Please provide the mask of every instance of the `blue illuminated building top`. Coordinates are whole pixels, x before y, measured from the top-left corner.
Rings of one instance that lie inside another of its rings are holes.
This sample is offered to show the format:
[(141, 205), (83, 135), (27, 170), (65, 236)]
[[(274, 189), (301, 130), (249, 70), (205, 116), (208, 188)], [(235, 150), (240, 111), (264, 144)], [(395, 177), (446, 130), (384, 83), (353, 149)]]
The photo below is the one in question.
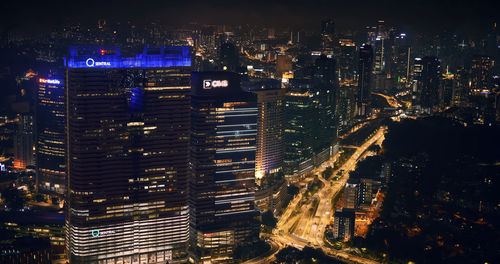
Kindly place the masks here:
[(143, 53), (134, 55), (136, 57), (121, 57), (119, 47), (87, 46), (73, 46), (69, 48), (69, 57), (65, 59), (65, 65), (69, 68), (146, 68), (161, 67), (184, 66), (191, 66), (191, 57), (189, 53), (189, 46), (148, 47), (144, 48)]

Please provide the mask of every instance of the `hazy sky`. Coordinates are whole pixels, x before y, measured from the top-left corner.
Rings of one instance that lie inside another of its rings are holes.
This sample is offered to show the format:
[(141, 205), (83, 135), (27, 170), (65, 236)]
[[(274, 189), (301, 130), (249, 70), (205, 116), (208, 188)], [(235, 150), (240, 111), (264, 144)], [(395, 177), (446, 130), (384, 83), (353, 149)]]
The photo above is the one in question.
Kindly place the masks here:
[(326, 0), (260, 0), (252, 1), (198, 0), (164, 1), (152, 0), (123, 0), (51, 1), (18, 1), (3, 0), (1, 4), (0, 24), (2, 29), (37, 30), (70, 22), (93, 23), (101, 18), (124, 21), (130, 20), (139, 23), (157, 20), (167, 24), (181, 24), (191, 22), (226, 24), (268, 24), (302, 26), (306, 28), (319, 28), (319, 21), (325, 17), (332, 17), (339, 28), (358, 28), (364, 25), (375, 24), (378, 19), (383, 19), (390, 25), (394, 24), (411, 27), (420, 31), (462, 28), (470, 32), (485, 32), (500, 16), (500, 1), (486, 0), (444, 0), (440, 1), (434, 0), (407, 1), (401, 0), (392, 1), (386, 0), (348, 0), (344, 1)]

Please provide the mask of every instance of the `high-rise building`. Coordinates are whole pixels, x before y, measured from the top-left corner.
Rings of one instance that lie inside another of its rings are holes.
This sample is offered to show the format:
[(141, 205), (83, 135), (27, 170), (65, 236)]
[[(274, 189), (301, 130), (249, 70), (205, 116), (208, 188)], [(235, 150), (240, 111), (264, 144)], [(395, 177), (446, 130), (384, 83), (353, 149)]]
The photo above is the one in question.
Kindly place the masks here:
[(66, 62), (67, 148), (68, 154), (67, 163), (68, 181), (66, 224), (66, 247), (71, 263), (185, 263), (188, 257), (189, 221), (188, 188), (190, 73), (191, 60), (188, 47), (184, 46), (152, 48), (145, 48), (143, 52), (132, 57), (121, 57), (119, 48), (92, 47), (71, 47)]
[(29, 167), (35, 166), (35, 161), (34, 150), (35, 148), (33, 130), (33, 117), (31, 113), (24, 113), (18, 115), (18, 126), (17, 131), (14, 135), (13, 139), (14, 155), (14, 168), (19, 169), (25, 169)]
[(414, 92), (416, 92), (416, 99), (417, 105), (419, 105), (424, 112), (431, 113), (434, 107), (438, 106), (439, 102), (440, 78), (440, 63), (437, 57), (425, 57), (421, 59), (419, 58), (415, 58), (414, 73), (414, 78), (416, 87), (414, 87)]
[(288, 176), (296, 176), (313, 169), (313, 160), (312, 162), (314, 137), (313, 130), (313, 123), (317, 118), (316, 113), (316, 107), (311, 98), (313, 96), (311, 83), (307, 80), (297, 79), (291, 79), (285, 97), (285, 113), (284, 136), (285, 149), (284, 160), (284, 173)]
[(470, 82), (469, 81), (469, 72), (465, 69), (462, 68), (458, 70), (454, 77), (456, 81), (453, 91), (452, 96), (452, 104), (455, 106), (465, 106), (467, 102), (467, 97), (469, 89)]
[(230, 42), (226, 42), (221, 45), (219, 55), (221, 70), (226, 70), (235, 72), (238, 70), (239, 66), (239, 55), (237, 47), (232, 43)]
[(285, 89), (257, 89), (252, 91), (257, 94), (258, 115), (257, 118), (257, 146), (256, 153), (255, 174), (257, 180), (261, 179), (265, 174), (271, 174), (282, 170), (283, 166), (283, 160), (284, 150), (283, 139), (284, 133), (283, 129), (284, 125), (284, 103)]
[(258, 235), (258, 230), (254, 220), (256, 211), (254, 207), (255, 193), (255, 160), (257, 129), (257, 116), (258, 112), (256, 96), (252, 93), (241, 89), (239, 74), (228, 72), (196, 72), (192, 74), (191, 127), (191, 144), (190, 148), (192, 176), (190, 184), (192, 252), (192, 257), (196, 263), (221, 263), (232, 262), (233, 251), (237, 246), (254, 242)]
[(356, 92), (355, 87), (348, 84), (345, 84), (339, 88), (338, 96), (339, 98), (336, 111), (338, 115), (338, 124), (340, 133), (346, 132), (350, 129), (354, 122), (356, 103)]
[(61, 197), (65, 194), (66, 178), (66, 163), (65, 158), (66, 154), (65, 119), (65, 114), (66, 110), (65, 103), (65, 91), (64, 78), (61, 76), (44, 76), (45, 78), (38, 78), (38, 88), (35, 112), (36, 126), (36, 134), (37, 186), (39, 191), (56, 194)]
[(334, 27), (334, 23), (332, 19), (323, 19), (321, 22), (321, 31), (322, 35), (326, 35), (330, 37), (333, 37), (335, 29)]
[(373, 45), (374, 49), (374, 72), (375, 74), (379, 74), (384, 73), (385, 69), (385, 59), (386, 55), (385, 46), (385, 38), (383, 37), (377, 37), (374, 41)]
[(355, 210), (351, 209), (343, 208), (344, 209), (337, 210), (334, 214), (334, 218), (333, 237), (343, 241), (347, 241), (354, 237), (355, 221)]
[(447, 74), (442, 74), (441, 78), (440, 99), (440, 104), (441, 108), (444, 108), (450, 106), (452, 102), (453, 96), (453, 91), (455, 90), (455, 86), (454, 88), (456, 82), (453, 74), (449, 73), (445, 73)]
[(359, 204), (367, 206), (371, 205), (372, 199), (376, 197), (375, 196), (379, 187), (381, 186), (381, 182), (373, 179), (366, 178), (362, 178), (360, 179), (359, 192)]
[(333, 20), (329, 19), (325, 19), (321, 21), (321, 43), (323, 52), (328, 53), (332, 53), (334, 34), (335, 33), (334, 24)]
[(276, 73), (278, 78), (280, 78), (282, 77), (283, 73), (287, 73), (292, 70), (292, 63), (291, 58), (287, 55), (279, 55), (277, 56), (276, 67)]
[(315, 99), (318, 103), (319, 122), (321, 127), (317, 129), (319, 133), (318, 144), (322, 146), (330, 144), (336, 135), (335, 130), (337, 129), (338, 125), (336, 121), (336, 110), (338, 91), (338, 79), (336, 69), (336, 62), (334, 58), (329, 58), (322, 54), (315, 62), (316, 70), (314, 76), (315, 89), (314, 90), (316, 94)]
[(471, 81), (470, 94), (473, 95), (482, 95), (480, 94), (486, 95), (491, 93), (492, 87), (492, 77), (491, 72), (494, 65), (494, 62), (492, 58), (488, 56), (475, 55), (472, 59), (471, 70)]
[(337, 58), (338, 66), (339, 77), (341, 84), (350, 83), (355, 80), (355, 74), (357, 70), (356, 68), (357, 64), (356, 57), (356, 46), (354, 42), (351, 37), (344, 37), (339, 40), (339, 51), (336, 58)]
[(355, 178), (349, 178), (346, 184), (344, 191), (344, 208), (349, 208), (354, 209), (358, 208), (359, 204), (359, 186), (360, 182), (359, 179)]
[(372, 71), (373, 57), (373, 50), (371, 45), (367, 45), (363, 44), (359, 49), (358, 75), (358, 85), (357, 108), (357, 112), (356, 110), (358, 116), (365, 116), (369, 113), (368, 108), (368, 104), (370, 100), (371, 91), (370, 87)]

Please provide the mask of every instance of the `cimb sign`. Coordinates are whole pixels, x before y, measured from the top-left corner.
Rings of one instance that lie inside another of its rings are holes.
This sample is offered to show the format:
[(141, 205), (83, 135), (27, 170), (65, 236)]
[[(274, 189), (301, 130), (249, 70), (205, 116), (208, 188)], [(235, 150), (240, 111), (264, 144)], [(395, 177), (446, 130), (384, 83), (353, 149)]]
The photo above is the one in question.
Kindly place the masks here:
[(209, 89), (221, 87), (228, 87), (228, 80), (204, 80), (203, 83), (203, 88), (205, 89)]

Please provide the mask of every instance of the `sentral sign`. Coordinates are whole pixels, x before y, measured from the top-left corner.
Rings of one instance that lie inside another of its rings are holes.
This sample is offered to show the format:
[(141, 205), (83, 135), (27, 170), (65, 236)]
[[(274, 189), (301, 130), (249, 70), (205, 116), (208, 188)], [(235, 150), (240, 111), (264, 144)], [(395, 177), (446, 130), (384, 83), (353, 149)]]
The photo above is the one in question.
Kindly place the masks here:
[(209, 89), (221, 87), (228, 87), (229, 83), (228, 80), (210, 80), (205, 79), (204, 81), (203, 79), (203, 88), (205, 89)]
[(111, 66), (111, 62), (107, 61), (96, 61), (92, 58), (88, 58), (86, 61), (86, 65), (87, 67), (102, 66)]
[(111, 230), (103, 231), (98, 230), (100, 229), (95, 229), (91, 231), (91, 236), (95, 238), (99, 237), (103, 235), (111, 234), (115, 234), (115, 231)]

